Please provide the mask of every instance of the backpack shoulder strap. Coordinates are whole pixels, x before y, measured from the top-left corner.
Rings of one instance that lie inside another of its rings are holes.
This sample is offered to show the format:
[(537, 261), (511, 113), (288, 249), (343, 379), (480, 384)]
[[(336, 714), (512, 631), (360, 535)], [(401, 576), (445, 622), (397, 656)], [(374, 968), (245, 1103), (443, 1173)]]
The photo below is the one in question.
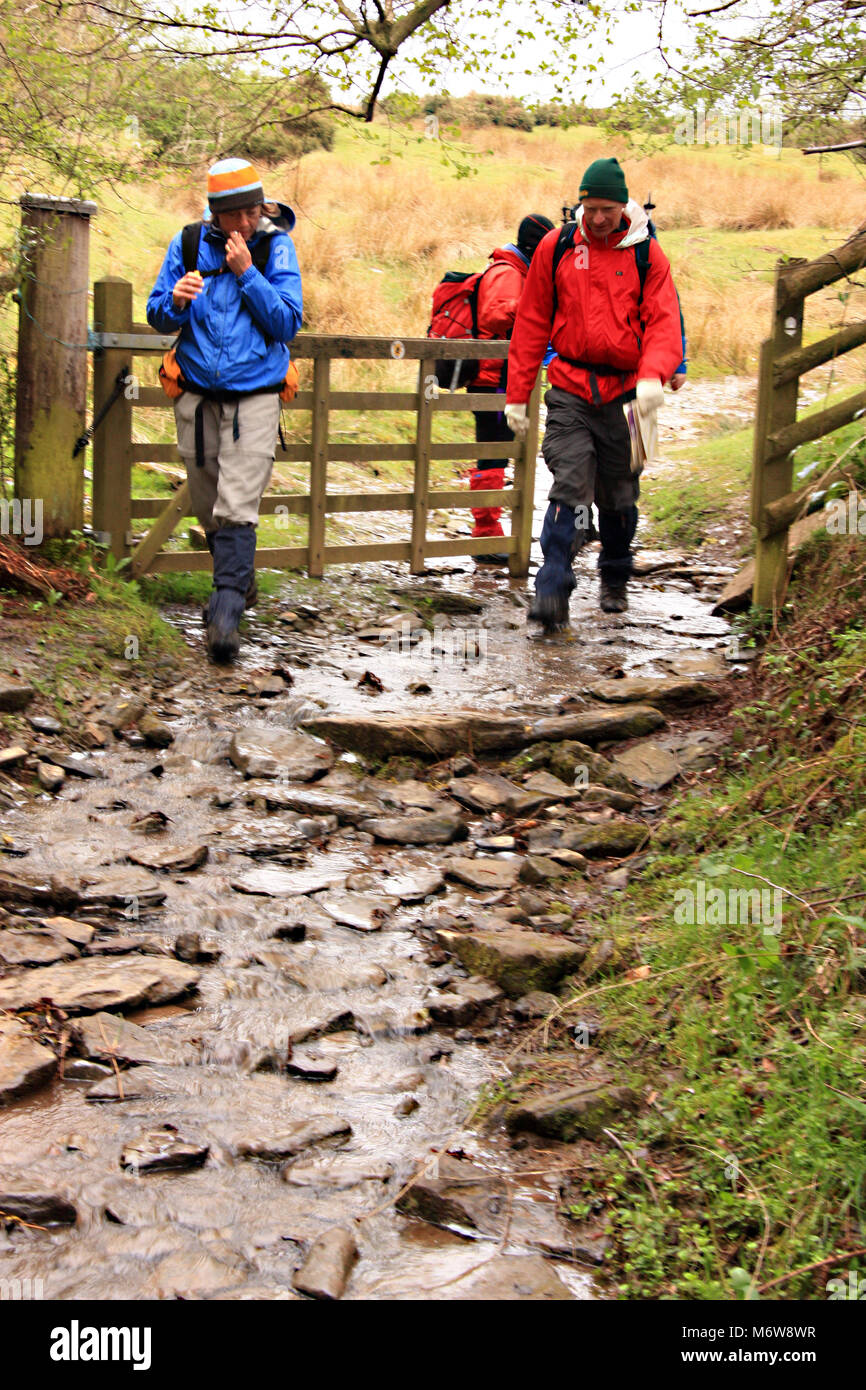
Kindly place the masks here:
[(250, 248), (250, 252), (253, 263), (259, 272), (264, 276), (270, 253), (270, 236), (265, 236), (256, 245)]
[(650, 243), (651, 237), (648, 237), (634, 246), (635, 258), (640, 282), (639, 305), (642, 301), (644, 288), (650, 265)]
[(577, 228), (577, 223), (573, 221), (566, 224), (561, 228), (553, 254), (552, 267), (552, 275), (555, 281), (556, 274), (560, 263), (566, 253), (573, 245)]
[(200, 220), (183, 226), (181, 236), (181, 247), (184, 270), (188, 273), (193, 270), (197, 269), (198, 255), (203, 224)]
[(561, 229), (554, 249), (552, 263), (553, 297), (553, 305), (551, 315), (551, 324), (555, 317), (558, 305), (558, 298), (556, 286), (556, 277), (559, 266), (567, 251), (572, 248), (577, 230), (577, 224), (575, 220), (565, 224)]

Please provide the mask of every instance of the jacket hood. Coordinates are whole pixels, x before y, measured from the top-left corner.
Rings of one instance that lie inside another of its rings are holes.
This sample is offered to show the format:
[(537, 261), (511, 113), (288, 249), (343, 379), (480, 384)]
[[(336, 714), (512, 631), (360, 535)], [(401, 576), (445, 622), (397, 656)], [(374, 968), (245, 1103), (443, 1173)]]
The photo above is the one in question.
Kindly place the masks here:
[(523, 272), (527, 269), (530, 263), (528, 258), (513, 244), (508, 244), (503, 247), (494, 249), (489, 258), (492, 263), (508, 263)]
[(263, 206), (263, 212), (260, 218), (259, 228), (269, 233), (273, 231), (290, 232), (295, 227), (296, 218), (292, 209), (285, 203), (266, 200)]
[[(615, 249), (625, 249), (646, 240), (649, 235), (647, 214), (641, 205), (634, 199), (630, 199), (626, 205), (624, 215), (629, 224), (628, 228), (622, 240), (618, 242)], [(580, 233), (584, 235), (583, 220), (583, 208), (581, 204), (576, 211), (576, 220)]]

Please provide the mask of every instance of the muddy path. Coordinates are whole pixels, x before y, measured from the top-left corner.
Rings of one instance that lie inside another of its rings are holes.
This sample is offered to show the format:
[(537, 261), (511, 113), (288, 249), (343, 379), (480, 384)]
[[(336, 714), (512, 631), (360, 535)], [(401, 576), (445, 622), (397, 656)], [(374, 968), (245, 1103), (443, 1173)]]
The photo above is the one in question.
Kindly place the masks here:
[[(617, 890), (672, 788), (710, 764), (723, 739), (711, 705), (730, 670), (728, 624), (710, 610), (731, 569), (642, 550), (628, 614), (599, 613), (593, 549), (583, 555), (569, 636), (529, 641), (525, 618), (530, 585), (469, 561), (435, 567), (420, 580), (391, 565), (335, 572), (311, 592), (287, 586), (275, 613), (251, 615), (240, 662), (228, 673), (207, 665), (199, 613), (179, 607), (166, 613), (202, 655), (174, 686), (107, 693), (86, 716), (107, 730), (106, 746), (85, 751), (34, 727), (30, 759), (67, 767), (62, 787), (35, 800), (23, 792), (4, 813), (0, 884), (0, 1084), (0, 1279), (41, 1279), (46, 1298), (604, 1298), (593, 1273), (605, 1246), (595, 1230), (578, 1230), (560, 1213), (557, 1141), (530, 1116), (507, 1129), (471, 1118), (481, 1089), (508, 1074), (504, 1061), (560, 982), (581, 972), (594, 947), (582, 927), (583, 908)], [(589, 1045), (584, 1078), (594, 1100), (611, 1079)], [(357, 731), (323, 742), (309, 726), (331, 716)], [(648, 748), (648, 758), (617, 768), (616, 757)], [(441, 720), (469, 710), (467, 732)], [(618, 680), (619, 692), (587, 692), (601, 680)], [(548, 478), (539, 463), (538, 507), (544, 507)], [(430, 755), (418, 761), (412, 735), (421, 737)]]

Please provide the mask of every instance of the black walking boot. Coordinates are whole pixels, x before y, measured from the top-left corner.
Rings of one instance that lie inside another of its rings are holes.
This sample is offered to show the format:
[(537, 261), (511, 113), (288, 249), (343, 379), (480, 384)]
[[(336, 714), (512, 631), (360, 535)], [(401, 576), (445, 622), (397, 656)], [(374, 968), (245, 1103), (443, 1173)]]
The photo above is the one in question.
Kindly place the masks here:
[(618, 613), (626, 611), (628, 607), (627, 587), (625, 582), (619, 582), (602, 576), (600, 591), (600, 606), (603, 612)]
[(599, 601), (602, 611), (609, 613), (620, 613), (628, 610), (627, 582), (632, 572), (631, 545), (636, 529), (638, 517), (637, 507), (633, 506), (619, 511), (607, 511), (599, 508), (599, 530), (602, 547), (599, 559), (601, 580)]

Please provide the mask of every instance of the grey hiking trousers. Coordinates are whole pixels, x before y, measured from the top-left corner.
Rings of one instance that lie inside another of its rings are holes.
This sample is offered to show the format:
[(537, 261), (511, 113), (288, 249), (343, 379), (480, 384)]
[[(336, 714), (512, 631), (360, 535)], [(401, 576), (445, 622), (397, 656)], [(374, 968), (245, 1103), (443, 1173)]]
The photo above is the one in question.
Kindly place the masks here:
[(549, 500), (562, 502), (576, 510), (583, 507), (588, 511), (594, 502), (600, 511), (621, 512), (633, 507), (639, 498), (639, 481), (630, 471), (631, 445), (628, 426), (621, 401), (598, 407), (558, 387), (550, 387), (546, 393), (547, 421), (542, 447), (543, 457), (554, 478)]
[(596, 406), (558, 387), (550, 387), (545, 396), (547, 419), (541, 454), (555, 479), (549, 495), (551, 503), (563, 503), (575, 511), (575, 536), (572, 553), (577, 553), (589, 537), (593, 502), (598, 507), (600, 547), (599, 566), (603, 579), (616, 583), (624, 582), (631, 574), (631, 545), (638, 522), (637, 502), (640, 492), (638, 476), (631, 473), (631, 441), (622, 401)]
[[(234, 402), (203, 401), (204, 462), (202, 467), (196, 465), (195, 412), (202, 398), (192, 391), (186, 391), (174, 401), (179, 451), (186, 466), (193, 510), (206, 532), (222, 526), (257, 525), (261, 498), (270, 481), (277, 444), (281, 403), (277, 393), (264, 393), (245, 396)], [(238, 439), (234, 438), (236, 408)]]

